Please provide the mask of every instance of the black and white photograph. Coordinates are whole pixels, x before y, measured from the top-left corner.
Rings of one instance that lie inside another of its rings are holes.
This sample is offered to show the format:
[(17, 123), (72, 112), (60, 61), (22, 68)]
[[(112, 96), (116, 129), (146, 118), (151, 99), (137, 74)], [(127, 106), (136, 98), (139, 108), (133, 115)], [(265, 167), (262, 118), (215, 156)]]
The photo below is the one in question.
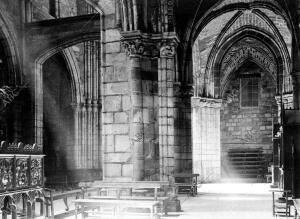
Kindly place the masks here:
[(287, 218), (300, 219), (300, 0), (0, 0), (0, 219), (238, 219), (264, 219)]

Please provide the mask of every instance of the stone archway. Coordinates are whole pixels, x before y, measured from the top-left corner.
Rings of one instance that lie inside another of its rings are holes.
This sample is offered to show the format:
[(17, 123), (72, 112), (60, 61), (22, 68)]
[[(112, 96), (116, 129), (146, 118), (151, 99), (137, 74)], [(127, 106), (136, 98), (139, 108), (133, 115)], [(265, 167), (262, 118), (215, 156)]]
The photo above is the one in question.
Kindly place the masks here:
[[(251, 62), (255, 63), (271, 75), (270, 80), (276, 84), (276, 92), (289, 89), (293, 86), (290, 84), (282, 85), (286, 77), (289, 77), (291, 59), (287, 46), (288, 40), (281, 37), (279, 30), (259, 11), (246, 11), (235, 13), (224, 13), (222, 21), (218, 23), (216, 19), (210, 23), (211, 27), (205, 27), (203, 34), (198, 36), (193, 47), (194, 91), (194, 97), (192, 98), (193, 160), (193, 171), (199, 173), (202, 181), (206, 182), (217, 181), (221, 178), (221, 149), (220, 116), (223, 100), (221, 99), (234, 77), (234, 73), (242, 66), (246, 63)], [(216, 31), (210, 38), (206, 31)], [(238, 20), (245, 18), (242, 25)], [(262, 22), (253, 22), (253, 20), (259, 20)], [(225, 22), (224, 27), (221, 26)]]

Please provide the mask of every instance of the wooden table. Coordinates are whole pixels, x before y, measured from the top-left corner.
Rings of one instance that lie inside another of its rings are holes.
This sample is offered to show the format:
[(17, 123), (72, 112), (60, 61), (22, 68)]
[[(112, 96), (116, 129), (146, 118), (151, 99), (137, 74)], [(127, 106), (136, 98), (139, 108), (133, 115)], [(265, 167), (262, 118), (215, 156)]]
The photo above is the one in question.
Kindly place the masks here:
[[(110, 217), (107, 218), (118, 219), (123, 218), (129, 216), (128, 218), (133, 218), (134, 212), (130, 212), (126, 211), (126, 208), (132, 208), (149, 209), (150, 213), (148, 218), (154, 219), (159, 218), (157, 208), (159, 204), (159, 201), (153, 201), (143, 200), (145, 201), (137, 200), (120, 200), (114, 199), (116, 200), (94, 199), (78, 199), (74, 201), (75, 205), (75, 218), (77, 219), (79, 213), (82, 213), (84, 219), (86, 215), (85, 209), (89, 209), (94, 208), (99, 210), (101, 208), (105, 207), (109, 207), (112, 209), (112, 213)], [(97, 215), (97, 210), (96, 213)]]
[(94, 185), (100, 189), (102, 189), (113, 188), (117, 190), (117, 199), (120, 199), (122, 189), (129, 189), (131, 194), (132, 194), (133, 189), (154, 189), (154, 200), (157, 200), (158, 194), (157, 196), (158, 190), (164, 186), (170, 186), (170, 183), (167, 181), (144, 181), (124, 182), (118, 182), (100, 181), (102, 182), (98, 182)]
[(196, 196), (197, 194), (197, 179), (199, 175), (200, 174), (192, 173), (176, 173), (173, 175), (175, 180), (175, 185), (177, 189), (177, 192), (179, 192), (179, 189), (182, 188), (188, 188), (188, 193), (192, 195), (192, 196)]

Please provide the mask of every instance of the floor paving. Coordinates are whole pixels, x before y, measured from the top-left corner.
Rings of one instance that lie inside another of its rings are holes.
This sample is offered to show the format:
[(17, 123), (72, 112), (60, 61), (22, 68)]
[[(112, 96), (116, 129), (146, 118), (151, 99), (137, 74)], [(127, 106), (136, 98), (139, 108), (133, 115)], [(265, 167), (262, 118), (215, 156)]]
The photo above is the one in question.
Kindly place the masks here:
[[(223, 184), (204, 184), (198, 186), (198, 196), (196, 197), (180, 196), (182, 209), (183, 210), (180, 214), (176, 214), (178, 219), (216, 219), (273, 219), (272, 210), (272, 197), (269, 191), (269, 184), (244, 184), (246, 183), (236, 184), (225, 183)], [(173, 216), (176, 216), (175, 212)]]
[[(190, 197), (186, 195), (180, 195), (181, 205), (182, 211), (169, 214), (167, 217), (162, 217), (162, 219), (170, 219), (174, 218), (179, 219), (275, 219), (272, 214), (272, 196), (269, 190), (270, 186), (269, 184), (261, 184), (255, 183), (251, 184), (241, 183), (224, 183), (220, 184), (202, 184), (198, 186), (198, 197)], [(56, 206), (63, 211), (63, 204)], [(73, 216), (68, 218), (74, 218)]]

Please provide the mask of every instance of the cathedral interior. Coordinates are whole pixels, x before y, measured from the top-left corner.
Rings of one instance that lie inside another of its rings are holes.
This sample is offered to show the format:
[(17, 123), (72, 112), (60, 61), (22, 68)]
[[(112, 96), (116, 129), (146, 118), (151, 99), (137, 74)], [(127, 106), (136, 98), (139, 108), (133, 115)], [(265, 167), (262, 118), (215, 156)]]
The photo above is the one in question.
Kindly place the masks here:
[[(300, 0), (0, 0), (0, 204), (1, 218), (66, 218), (70, 217), (123, 218), (167, 218), (168, 212), (185, 212), (182, 197), (187, 197), (195, 203), (208, 203), (199, 199), (202, 189), (218, 184), (228, 186), (230, 182), (242, 185), (267, 186), (270, 216), (297, 216), (300, 211)], [(177, 218), (198, 218), (180, 213)], [(65, 209), (64, 213), (56, 215), (56, 209)], [(102, 206), (109, 206), (112, 210), (102, 210)]]

